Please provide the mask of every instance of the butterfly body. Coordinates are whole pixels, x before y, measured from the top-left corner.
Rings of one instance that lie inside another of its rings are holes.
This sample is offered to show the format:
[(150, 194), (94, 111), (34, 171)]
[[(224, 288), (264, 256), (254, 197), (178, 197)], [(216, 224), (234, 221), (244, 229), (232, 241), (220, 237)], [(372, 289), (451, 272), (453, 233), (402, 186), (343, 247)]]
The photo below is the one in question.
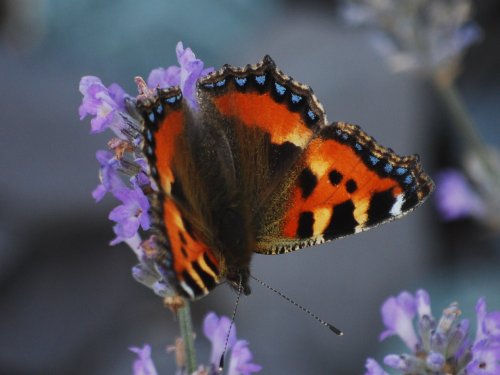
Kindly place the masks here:
[(157, 264), (180, 294), (192, 299), (203, 296), (225, 279), (234, 287), (242, 286), (244, 293), (250, 293), (248, 281), (253, 253), (279, 254), (353, 234), (401, 216), (422, 202), (432, 189), (432, 182), (423, 171), (415, 156), (400, 157), (391, 150), (380, 146), (357, 126), (344, 123), (328, 123), (322, 107), (310, 88), (295, 81), (278, 70), (270, 58), (266, 56), (261, 63), (240, 68), (226, 66), (197, 82), (199, 109), (190, 109), (178, 88), (160, 89), (154, 97), (138, 101), (137, 106), (143, 120), (143, 150), (158, 190), (153, 195), (153, 214), (159, 251)]

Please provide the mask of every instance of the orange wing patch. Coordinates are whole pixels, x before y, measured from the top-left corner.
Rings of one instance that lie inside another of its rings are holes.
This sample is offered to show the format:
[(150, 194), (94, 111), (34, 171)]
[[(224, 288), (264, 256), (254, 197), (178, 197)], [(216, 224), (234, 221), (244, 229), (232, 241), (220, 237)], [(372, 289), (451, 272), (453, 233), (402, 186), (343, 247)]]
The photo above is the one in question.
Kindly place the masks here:
[(270, 57), (266, 56), (259, 64), (248, 66), (242, 69), (229, 66), (225, 66), (220, 70), (202, 79), (198, 83), (200, 101), (210, 103), (223, 119), (231, 118), (235, 122), (241, 123), (250, 128), (256, 128), (270, 137), (270, 142), (275, 145), (281, 145), (288, 143), (303, 149), (318, 129), (326, 125), (326, 118), (323, 108), (309, 87), (291, 79), (276, 68), (275, 64)]
[(177, 87), (167, 89), (158, 89), (158, 95), (153, 98), (146, 98), (138, 102), (137, 106), (143, 117), (144, 121), (143, 137), (144, 137), (143, 151), (147, 158), (150, 166), (150, 173), (161, 190), (170, 195), (174, 179), (174, 175), (171, 167), (173, 158), (176, 152), (176, 143), (185, 127), (186, 111), (185, 106), (180, 89)]
[(182, 131), (184, 127), (184, 116), (181, 111), (177, 111), (168, 114), (159, 125), (158, 131), (154, 135), (156, 145), (155, 154), (157, 165), (158, 173), (161, 177), (160, 181), (160, 185), (164, 192), (170, 195), (172, 184), (174, 181), (174, 177), (172, 169), (171, 170), (172, 159), (175, 153), (175, 142)]
[(371, 198), (375, 194), (389, 190), (395, 198), (403, 191), (401, 187), (394, 179), (381, 177), (375, 172), (366, 166), (351, 147), (334, 140), (324, 140), (317, 138), (310, 142), (305, 154), (305, 167), (299, 176), (293, 191), (292, 204), (286, 215), (283, 233), (286, 237), (295, 237), (306, 238), (325, 234), (327, 236), (340, 236), (355, 232), (360, 227), (368, 221), (368, 212)]
[(163, 203), (163, 219), (170, 244), (171, 257), (173, 262), (172, 267), (177, 281), (184, 294), (188, 296), (192, 299), (205, 295), (219, 283), (219, 263), (210, 248), (197, 238), (193, 232), (190, 223), (184, 219), (178, 208), (172, 199), (166, 199)]
[(281, 144), (288, 142), (300, 147), (304, 148), (309, 140), (313, 135), (313, 131), (305, 124), (300, 113), (296, 112), (291, 112), (285, 105), (278, 103), (268, 94), (250, 93), (231, 92), (215, 98), (214, 103), (217, 108), (222, 115), (235, 118), (242, 122), (249, 127), (256, 127), (265, 132), (270, 134), (272, 143)]
[(357, 126), (344, 123), (335, 123), (321, 129), (308, 145), (290, 177), (294, 180), (282, 211), (278, 209), (270, 213), (264, 230), (260, 232), (255, 251), (264, 254), (277, 254), (296, 250), (305, 246), (309, 246), (365, 230), (408, 213), (424, 201), (433, 189), (433, 182), (423, 171), (416, 156), (400, 157), (391, 150), (379, 145)]

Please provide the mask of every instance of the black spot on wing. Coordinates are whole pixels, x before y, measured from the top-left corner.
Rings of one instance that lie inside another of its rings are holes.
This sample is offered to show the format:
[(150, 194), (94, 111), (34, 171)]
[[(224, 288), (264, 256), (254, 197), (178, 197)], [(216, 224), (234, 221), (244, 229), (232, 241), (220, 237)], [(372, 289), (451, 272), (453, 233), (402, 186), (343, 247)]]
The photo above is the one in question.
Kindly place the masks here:
[(345, 185), (347, 192), (351, 194), (353, 193), (357, 190), (357, 186), (356, 182), (352, 179), (349, 179), (346, 183)]
[(298, 180), (299, 186), (302, 191), (302, 198), (306, 199), (307, 198), (311, 195), (315, 188), (317, 184), (317, 178), (314, 174), (309, 168), (304, 168), (298, 178)]
[(343, 178), (343, 176), (340, 172), (336, 170), (332, 170), (329, 174), (329, 180), (333, 186), (339, 185)]
[(298, 227), (297, 232), (297, 236), (300, 238), (308, 238), (312, 237), (313, 233), (313, 229), (314, 219), (313, 212), (307, 211), (301, 213), (299, 219)]
[(180, 240), (183, 245), (186, 245), (187, 243), (186, 239), (182, 232), (179, 231), (178, 233), (179, 237)]
[(355, 207), (352, 200), (348, 200), (343, 203), (333, 206), (333, 211), (332, 216), (328, 225), (325, 229), (323, 233), (325, 239), (328, 240), (354, 233), (355, 229), (358, 224), (354, 217), (354, 211)]
[(392, 188), (384, 191), (373, 194), (371, 198), (369, 207), (368, 212), (368, 218), (367, 225), (372, 225), (378, 223), (391, 217), (390, 211), (394, 204), (396, 200), (392, 192)]

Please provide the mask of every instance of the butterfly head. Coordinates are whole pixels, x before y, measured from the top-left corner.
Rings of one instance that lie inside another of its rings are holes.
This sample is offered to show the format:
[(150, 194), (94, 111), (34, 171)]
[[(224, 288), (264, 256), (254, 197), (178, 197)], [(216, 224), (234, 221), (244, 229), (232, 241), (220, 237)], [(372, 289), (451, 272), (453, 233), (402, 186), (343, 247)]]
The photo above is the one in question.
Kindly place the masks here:
[(241, 289), (241, 292), (246, 295), (248, 295), (252, 292), (248, 284), (250, 273), (248, 268), (245, 269), (240, 269), (228, 270), (226, 278), (230, 286), (237, 292)]

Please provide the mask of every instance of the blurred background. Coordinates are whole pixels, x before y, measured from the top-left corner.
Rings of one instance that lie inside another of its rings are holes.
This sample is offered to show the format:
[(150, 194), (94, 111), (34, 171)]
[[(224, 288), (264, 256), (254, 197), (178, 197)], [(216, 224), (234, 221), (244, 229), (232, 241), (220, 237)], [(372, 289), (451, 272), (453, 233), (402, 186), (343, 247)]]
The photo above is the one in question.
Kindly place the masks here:
[[(128, 0), (5, 0), (0, 3), (0, 156), (0, 374), (131, 374), (134, 356), (127, 347), (152, 344), (154, 359), (161, 374), (174, 374), (174, 355), (164, 352), (178, 334), (178, 325), (157, 296), (131, 278), (130, 270), (137, 258), (124, 244), (113, 247), (107, 245), (114, 236), (107, 215), (118, 202), (109, 197), (97, 206), (90, 194), (98, 183), (95, 150), (104, 149), (109, 136), (89, 136), (89, 120), (79, 122), (78, 109), (82, 99), (77, 86), (82, 75), (98, 75), (106, 85), (116, 81), (130, 93), (135, 93), (134, 75), (147, 76), (152, 68), (176, 64), (175, 45), (180, 40), (209, 66), (240, 65), (257, 62), (269, 53), (284, 72), (314, 88), (330, 119), (358, 123), (382, 144), (403, 155), (419, 153), (426, 169), (432, 175), (447, 167), (462, 168), (465, 147), (443, 102), (423, 74), (413, 72), (396, 74), (372, 45), (371, 30), (353, 26), (340, 16), (338, 1), (235, 0), (150, 0), (143, 2)], [(478, 296), (486, 296), (491, 309), (500, 309), (500, 246), (498, 226), (476, 214), (443, 220), (431, 199), (410, 216), (367, 232), (314, 248), (276, 257), (254, 256), (253, 273), (345, 331), (345, 337), (337, 337), (291, 305), (256, 284), (251, 295), (241, 300), (236, 319), (238, 337), (248, 340), (256, 362), (263, 366), (262, 374), (362, 374), (366, 357), (382, 358), (391, 346), (400, 347), (396, 338), (380, 344), (377, 338), (382, 329), (379, 308), (388, 296), (422, 287), (430, 291), (436, 315), (452, 301), (459, 300), (465, 315), (472, 317)], [(482, 39), (466, 51), (456, 83), (480, 137), (493, 147), (500, 148), (500, 4), (494, 0), (476, 0), (474, 19), (482, 30)], [(236, 295), (224, 285), (192, 306), (199, 363), (208, 363), (210, 345), (200, 332), (203, 316), (209, 311), (230, 316)]]

